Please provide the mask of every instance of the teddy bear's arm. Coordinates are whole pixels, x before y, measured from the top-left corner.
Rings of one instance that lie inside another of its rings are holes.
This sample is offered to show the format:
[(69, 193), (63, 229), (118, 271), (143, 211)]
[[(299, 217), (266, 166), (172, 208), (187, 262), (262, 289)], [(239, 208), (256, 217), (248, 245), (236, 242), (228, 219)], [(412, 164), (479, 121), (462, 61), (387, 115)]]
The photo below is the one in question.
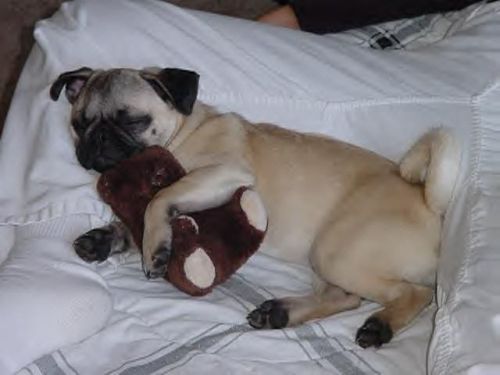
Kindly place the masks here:
[(175, 216), (177, 212), (188, 213), (216, 207), (228, 201), (239, 187), (245, 186), (250, 187), (254, 185), (254, 176), (248, 169), (238, 165), (215, 165), (194, 170), (173, 184), (159, 191), (147, 207), (144, 219), (143, 256), (143, 263), (145, 270), (153, 276), (163, 274), (165, 265), (155, 263), (155, 258), (166, 258), (161, 253), (170, 252), (172, 234), (172, 230), (169, 223)]

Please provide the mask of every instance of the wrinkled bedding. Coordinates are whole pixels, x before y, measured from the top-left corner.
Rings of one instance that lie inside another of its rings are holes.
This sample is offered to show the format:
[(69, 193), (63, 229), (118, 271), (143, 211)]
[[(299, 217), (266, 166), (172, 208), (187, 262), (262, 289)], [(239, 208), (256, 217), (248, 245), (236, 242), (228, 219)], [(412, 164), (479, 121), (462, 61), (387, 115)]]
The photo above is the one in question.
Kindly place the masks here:
[[(35, 36), (37, 42), (22, 73), (0, 143), (0, 260), (5, 259), (0, 268), (0, 374), (75, 374), (253, 373), (424, 374), (499, 373), (500, 317), (499, 270), (500, 166), (500, 7), (495, 3), (488, 5), (491, 10), (472, 20), (458, 33), (436, 45), (413, 52), (385, 52), (361, 48), (332, 37), (323, 37), (192, 11), (153, 1), (87, 0), (64, 4), (59, 13), (37, 25)], [(460, 178), (445, 222), (436, 303), (383, 349), (362, 350), (353, 343), (354, 331), (378, 305), (366, 302), (360, 309), (285, 330), (253, 332), (245, 323), (245, 314), (267, 298), (306, 293), (310, 286), (310, 271), (302, 266), (282, 262), (269, 255), (273, 250), (263, 248), (231, 280), (204, 298), (189, 298), (162, 281), (145, 281), (137, 254), (120, 254), (99, 265), (88, 265), (76, 258), (70, 244), (77, 235), (112, 219), (112, 212), (98, 199), (94, 185), (95, 177), (77, 164), (68, 128), (69, 105), (62, 100), (54, 104), (47, 95), (50, 84), (59, 73), (85, 65), (94, 68), (124, 66), (176, 66), (195, 70), (201, 74), (200, 99), (224, 110), (236, 111), (251, 120), (273, 122), (297, 130), (327, 134), (363, 146), (397, 160), (417, 137), (436, 124), (450, 127), (464, 146)]]

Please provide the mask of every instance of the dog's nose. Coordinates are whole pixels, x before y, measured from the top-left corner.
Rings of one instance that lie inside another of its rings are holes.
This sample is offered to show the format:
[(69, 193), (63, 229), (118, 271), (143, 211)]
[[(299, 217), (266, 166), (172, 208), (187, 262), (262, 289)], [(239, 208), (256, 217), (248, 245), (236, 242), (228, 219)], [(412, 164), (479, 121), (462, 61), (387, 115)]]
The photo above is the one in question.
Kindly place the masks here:
[(86, 159), (88, 160), (80, 162), (83, 167), (88, 170), (93, 169), (93, 162), (94, 161)]
[(76, 150), (76, 153), (77, 159), (82, 166), (87, 170), (92, 168), (95, 158), (92, 154), (92, 153), (86, 151), (84, 147), (78, 146)]

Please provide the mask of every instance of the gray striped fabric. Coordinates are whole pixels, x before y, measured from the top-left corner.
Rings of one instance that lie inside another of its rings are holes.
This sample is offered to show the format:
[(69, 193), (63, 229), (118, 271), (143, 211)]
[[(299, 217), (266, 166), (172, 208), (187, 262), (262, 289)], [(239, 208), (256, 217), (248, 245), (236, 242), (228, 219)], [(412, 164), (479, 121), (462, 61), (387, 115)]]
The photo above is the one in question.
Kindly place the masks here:
[(59, 366), (52, 355), (45, 355), (34, 362), (42, 374), (59, 375), (65, 375), (65, 373)]

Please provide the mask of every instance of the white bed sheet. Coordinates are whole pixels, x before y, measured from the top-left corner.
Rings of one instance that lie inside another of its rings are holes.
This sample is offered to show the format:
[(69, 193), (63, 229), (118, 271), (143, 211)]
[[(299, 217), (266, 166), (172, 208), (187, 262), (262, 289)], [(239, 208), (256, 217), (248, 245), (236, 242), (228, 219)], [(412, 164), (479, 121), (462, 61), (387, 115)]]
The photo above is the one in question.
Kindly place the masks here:
[(231, 279), (208, 296), (201, 298), (190, 298), (161, 281), (147, 281), (141, 272), (137, 254), (115, 259), (98, 267), (99, 274), (103, 276), (113, 297), (114, 309), (109, 323), (98, 333), (77, 344), (69, 345), (38, 359), (19, 374), (131, 374), (279, 374), (423, 374), (425, 367), (425, 353), (431, 330), (431, 321), (434, 309), (430, 307), (413, 326), (399, 336), (382, 351), (363, 350), (353, 342), (354, 331), (377, 306), (373, 304), (364, 304), (360, 309), (299, 327), (282, 330), (255, 331), (244, 321), (248, 312), (266, 299), (287, 295), (299, 295), (310, 291), (309, 270), (296, 265), (284, 263), (266, 255), (256, 255)]
[[(0, 175), (7, 176), (0, 186), (0, 235), (13, 244), (0, 247), (4, 254), (14, 249), (3, 266), (15, 264), (23, 233), (36, 233), (41, 247), (46, 231), (36, 231), (49, 220), (57, 227), (62, 226), (74, 215), (87, 217), (81, 231), (111, 219), (111, 211), (96, 197), (92, 176), (77, 165), (67, 126), (69, 106), (62, 100), (53, 104), (48, 97), (48, 86), (60, 72), (85, 65), (93, 67), (179, 66), (197, 70), (201, 75), (200, 99), (224, 109), (233, 110), (255, 121), (272, 121), (296, 130), (320, 132), (353, 142), (397, 160), (418, 136), (437, 123), (452, 127), (465, 146), (459, 187), (446, 220), (438, 287), (439, 309), (427, 367), (431, 374), (479, 373), (498, 370), (499, 310), (498, 239), (500, 155), (499, 111), (500, 43), (500, 12), (498, 4), (490, 4), (492, 12), (470, 21), (461, 32), (437, 45), (414, 52), (382, 52), (360, 48), (332, 39), (181, 9), (162, 3), (143, 1), (92, 1), (67, 2), (52, 19), (38, 23), (35, 33), (37, 43), (21, 76), (0, 145)], [(375, 306), (369, 303), (358, 310), (285, 331), (250, 332), (243, 321), (247, 311), (267, 297), (301, 293), (309, 286), (308, 271), (297, 266), (281, 263), (264, 254), (257, 254), (229, 283), (203, 299), (186, 298), (165, 283), (143, 281), (136, 255), (115, 257), (93, 270), (75, 258), (67, 238), (63, 248), (72, 258), (63, 262), (79, 264), (72, 272), (92, 280), (111, 294), (114, 304), (109, 323), (106, 309), (75, 317), (64, 326), (54, 326), (45, 335), (61, 335), (56, 347), (40, 345), (38, 354), (8, 345), (4, 338), (13, 335), (42, 344), (43, 334), (32, 336), (0, 318), (0, 345), (0, 369), (14, 371), (26, 364), (21, 373), (67, 374), (126, 373), (196, 373), (210, 370), (231, 373), (312, 373), (425, 374), (427, 346), (432, 325), (432, 307), (382, 350), (361, 350), (352, 343), (355, 330)], [(64, 337), (64, 329), (87, 326), (79, 335)], [(41, 302), (32, 307), (41, 315), (54, 312)], [(96, 317), (102, 320), (99, 327), (85, 324)], [(18, 307), (0, 305), (0, 315)], [(29, 311), (22, 310), (29, 328)]]

